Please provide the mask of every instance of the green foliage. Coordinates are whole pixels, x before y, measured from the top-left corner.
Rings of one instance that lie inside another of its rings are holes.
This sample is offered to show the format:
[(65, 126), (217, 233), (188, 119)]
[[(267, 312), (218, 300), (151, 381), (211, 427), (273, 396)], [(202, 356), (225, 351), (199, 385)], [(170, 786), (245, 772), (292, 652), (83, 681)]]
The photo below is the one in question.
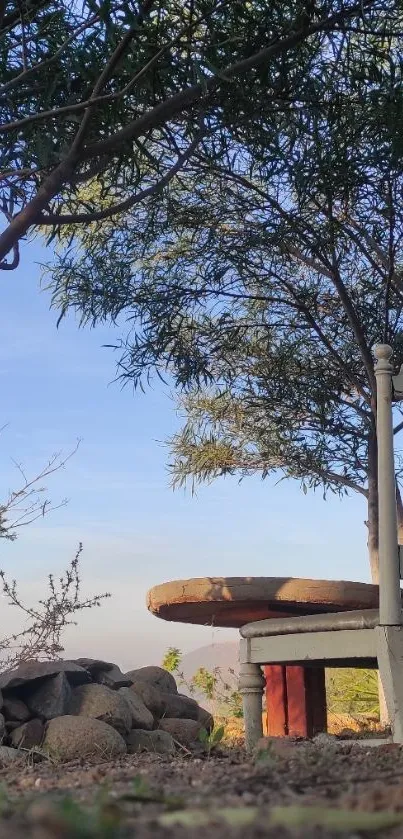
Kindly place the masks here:
[[(62, 314), (73, 308), (85, 323), (128, 320), (128, 333), (119, 346), (121, 380), (141, 385), (155, 374), (166, 377), (181, 394), (182, 430), (169, 441), (174, 485), (210, 481), (221, 475), (271, 475), (299, 480), (304, 492), (311, 488), (343, 494), (353, 489), (368, 499), (376, 458), (375, 384), (372, 348), (376, 341), (388, 341), (394, 345), (396, 365), (403, 361), (403, 209), (400, 197), (403, 187), (402, 19), (400, 6), (376, 3), (341, 34), (308, 39), (293, 53), (244, 78), (226, 94), (200, 146), (175, 183), (121, 220), (114, 230), (85, 230), (50, 270), (54, 305)], [(242, 10), (222, 14), (224, 52), (231, 51), (241, 33)], [(267, 23), (268, 5), (251, 4), (246, 13), (246, 31), (257, 37)], [(276, 21), (289, 21), (289, 4), (269, 4)], [(376, 522), (376, 496), (367, 518), (374, 531)]]
[(182, 655), (179, 649), (173, 647), (169, 647), (164, 656), (161, 666), (168, 671), (172, 673), (177, 672), (180, 664)]
[(201, 744), (205, 747), (208, 754), (210, 755), (212, 750), (214, 750), (221, 742), (225, 734), (225, 727), (221, 725), (222, 726), (214, 727), (209, 733), (206, 729), (202, 728), (199, 733), (199, 740)]
[(186, 688), (191, 695), (197, 693), (201, 694), (205, 699), (215, 702), (219, 713), (229, 717), (243, 717), (242, 696), (236, 687), (236, 675), (233, 669), (229, 668), (227, 677), (218, 666), (211, 671), (204, 667), (199, 667), (190, 679), (186, 679), (181, 669), (182, 654), (179, 649), (170, 647), (164, 655), (162, 666), (174, 675), (179, 685)]
[[(372, 0), (347, 0), (341, 6), (338, 0), (322, 0), (307, 11), (304, 0), (254, 0), (253, 4), (237, 0), (133, 0), (84, 0), (79, 4), (56, 0), (21, 4), (10, 0), (0, 21), (0, 132), (2, 139), (0, 158), (0, 204), (6, 228), (0, 235), (0, 268), (13, 269), (19, 264), (18, 241), (35, 227), (47, 227), (49, 243), (64, 224), (73, 228), (127, 212), (135, 205), (144, 207), (149, 195), (159, 195), (200, 147), (203, 137), (223, 137), (236, 129), (239, 112), (234, 109), (235, 101), (246, 103), (252, 86), (259, 106), (264, 97), (275, 109), (279, 94), (288, 100), (289, 89), (301, 75), (307, 77), (316, 59), (337, 48), (341, 27), (360, 22), (368, 7), (368, 25), (372, 25)], [(94, 191), (81, 190), (81, 186), (95, 183)], [(391, 28), (397, 24), (391, 9)], [(244, 122), (250, 106), (241, 114)]]
[(335, 713), (346, 713), (352, 716), (374, 716), (379, 718), (379, 699), (378, 676), (377, 671), (352, 668), (344, 669), (330, 669), (326, 671), (326, 688), (328, 711)]

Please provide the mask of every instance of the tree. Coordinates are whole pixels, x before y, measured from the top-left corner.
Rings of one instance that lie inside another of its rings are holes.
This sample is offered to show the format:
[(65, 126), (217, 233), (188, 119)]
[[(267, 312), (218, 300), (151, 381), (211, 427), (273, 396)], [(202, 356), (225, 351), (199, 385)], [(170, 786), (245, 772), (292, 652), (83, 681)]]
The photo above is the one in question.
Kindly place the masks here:
[[(194, 155), (204, 136), (224, 136), (237, 117), (238, 89), (244, 82), (275, 108), (284, 74), (306, 78), (315, 62), (329, 64), (340, 43), (363, 27), (377, 34), (397, 25), (400, 5), (378, 0), (324, 0), (320, 2), (252, 0), (145, 0), (131, 3), (127, 0), (85, 0), (79, 5), (56, 0), (8, 0), (0, 12), (0, 135), (3, 141), (0, 156), (0, 205), (6, 226), (0, 235), (0, 268), (10, 271), (18, 266), (20, 240), (40, 227), (49, 229), (48, 242), (65, 225), (79, 226), (124, 212), (162, 191)], [(96, 188), (89, 199), (82, 187), (96, 179)], [(286, 100), (294, 93), (287, 89)]]
[[(367, 499), (370, 561), (373, 579), (377, 580), (378, 499), (377, 490), (376, 393), (372, 347), (379, 339), (394, 344), (396, 365), (403, 361), (402, 317), (403, 297), (403, 212), (400, 200), (403, 183), (403, 103), (401, 80), (403, 57), (395, 25), (381, 16), (373, 26), (339, 40), (332, 62), (314, 60), (309, 76), (295, 74), (292, 99), (285, 105), (290, 76), (281, 77), (278, 108), (266, 103), (263, 90), (243, 86), (239, 93), (238, 118), (224, 136), (206, 138), (178, 179), (161, 196), (149, 198), (145, 209), (135, 209), (112, 230), (100, 227), (84, 232), (77, 243), (63, 252), (51, 271), (54, 302), (63, 315), (70, 307), (79, 311), (83, 322), (129, 319), (130, 333), (121, 342), (120, 376), (137, 384), (154, 372), (168, 374), (176, 387), (186, 391), (184, 406), (188, 417), (184, 430), (173, 439), (175, 479), (209, 479), (224, 473), (278, 472), (301, 480), (303, 487), (359, 492)], [(396, 435), (403, 429), (397, 406)]]

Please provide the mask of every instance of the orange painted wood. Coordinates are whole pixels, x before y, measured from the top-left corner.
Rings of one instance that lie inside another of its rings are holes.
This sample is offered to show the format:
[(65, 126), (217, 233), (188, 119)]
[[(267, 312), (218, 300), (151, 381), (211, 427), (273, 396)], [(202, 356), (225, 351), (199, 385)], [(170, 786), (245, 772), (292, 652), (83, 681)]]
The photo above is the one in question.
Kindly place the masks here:
[(264, 667), (264, 672), (266, 680), (266, 701), (267, 723), (267, 734), (270, 736), (286, 736), (288, 731), (287, 694), (285, 672), (286, 668), (281, 665), (268, 665)]
[(310, 738), (321, 732), (326, 731), (327, 725), (325, 680), (324, 668), (305, 668), (301, 666), (265, 665), (264, 670), (266, 683), (267, 732), (269, 736), (289, 736)]
[(212, 577), (172, 581), (152, 587), (147, 596), (147, 607), (155, 616), (171, 621), (213, 626), (238, 628), (246, 623), (272, 617), (279, 617), (378, 607), (378, 586), (356, 582), (270, 577)]

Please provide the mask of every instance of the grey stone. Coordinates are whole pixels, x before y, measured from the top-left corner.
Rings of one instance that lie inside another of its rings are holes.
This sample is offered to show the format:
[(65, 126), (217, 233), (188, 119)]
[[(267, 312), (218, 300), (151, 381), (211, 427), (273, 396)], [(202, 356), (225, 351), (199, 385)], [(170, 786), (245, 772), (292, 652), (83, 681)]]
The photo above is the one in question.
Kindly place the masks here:
[(166, 693), (162, 694), (165, 706), (164, 716), (170, 718), (187, 719), (198, 720), (199, 714), (199, 707), (196, 701), (183, 695)]
[(48, 720), (65, 715), (71, 698), (72, 690), (65, 673), (60, 673), (55, 676), (48, 678), (40, 683), (39, 687), (27, 699), (27, 703), (30, 710), (35, 716)]
[(124, 735), (128, 733), (132, 727), (132, 711), (126, 698), (121, 695), (119, 691), (115, 691), (103, 685), (95, 684), (78, 686), (72, 692), (71, 698), (68, 707), (68, 714), (98, 719), (110, 725), (120, 733)]
[(52, 720), (48, 722), (42, 748), (48, 754), (58, 760), (67, 761), (79, 759), (111, 760), (125, 754), (127, 750), (124, 740), (116, 730), (101, 720), (82, 716), (72, 716), (66, 715)]
[(127, 672), (126, 676), (132, 680), (133, 684), (136, 684), (141, 681), (150, 684), (158, 689), (162, 692), (167, 693), (177, 694), (177, 688), (175, 680), (172, 674), (163, 668), (156, 666), (148, 666)]
[(164, 731), (169, 733), (173, 738), (173, 739), (186, 747), (190, 747), (198, 741), (199, 733), (202, 727), (199, 721), (189, 719), (163, 718), (159, 723), (159, 728)]
[(12, 732), (9, 737), (9, 740), (12, 746), (19, 748), (31, 749), (36, 747), (40, 748), (44, 735), (44, 725), (40, 719), (33, 719), (21, 725)]
[(93, 673), (93, 680), (97, 683), (104, 685), (112, 689), (117, 690), (124, 687), (130, 687), (132, 680), (123, 674), (119, 667), (113, 664), (113, 667), (107, 670), (100, 670)]
[(128, 753), (133, 754), (144, 751), (152, 753), (173, 755), (176, 751), (174, 741), (172, 737), (168, 732), (161, 730), (146, 731), (138, 729), (131, 731), (126, 739)]
[(3, 715), (4, 714), (0, 714), (0, 743), (2, 742), (5, 736), (6, 732), (5, 723), (5, 719)]
[(25, 722), (32, 716), (26, 704), (19, 698), (11, 696), (6, 696), (4, 699), (2, 711), (7, 721)]
[(154, 726), (154, 718), (151, 712), (146, 707), (141, 698), (136, 695), (129, 687), (123, 687), (118, 690), (119, 695), (123, 696), (128, 703), (132, 714), (131, 728), (136, 729), (140, 729), (151, 730)]
[(116, 666), (112, 663), (96, 659), (86, 658), (79, 658), (74, 660), (74, 662), (88, 671), (92, 675), (100, 670), (105, 671), (112, 670)]
[(0, 746), (0, 765), (7, 765), (17, 761), (24, 761), (26, 758), (26, 753), (19, 750), (6, 746)]
[(131, 691), (142, 700), (144, 704), (152, 714), (155, 719), (159, 719), (164, 715), (165, 709), (165, 703), (162, 695), (158, 688), (144, 681), (144, 683), (140, 680), (133, 683), (129, 689)]
[(0, 673), (0, 690), (4, 691), (23, 686), (25, 686), (50, 676), (54, 676), (61, 672), (65, 673), (70, 683), (76, 685), (85, 683), (90, 681), (90, 674), (83, 668), (71, 661), (64, 661), (48, 661), (42, 662), (34, 661), (22, 662), (17, 668)]
[(214, 719), (210, 712), (198, 705), (198, 720), (201, 724), (204, 729), (210, 734), (214, 727)]

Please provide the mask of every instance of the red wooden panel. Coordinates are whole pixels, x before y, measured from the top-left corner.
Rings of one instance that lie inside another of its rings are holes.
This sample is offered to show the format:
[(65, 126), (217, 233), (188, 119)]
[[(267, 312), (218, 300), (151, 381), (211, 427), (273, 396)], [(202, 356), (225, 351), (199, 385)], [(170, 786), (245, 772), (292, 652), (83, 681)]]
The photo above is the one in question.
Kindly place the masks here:
[(288, 732), (290, 736), (305, 737), (311, 736), (310, 732), (309, 707), (309, 699), (305, 675), (305, 668), (296, 665), (286, 667), (287, 702)]
[(264, 667), (264, 672), (266, 679), (266, 697), (267, 719), (267, 732), (269, 736), (286, 736), (288, 732), (287, 707), (287, 701), (285, 667), (281, 665), (268, 665)]

